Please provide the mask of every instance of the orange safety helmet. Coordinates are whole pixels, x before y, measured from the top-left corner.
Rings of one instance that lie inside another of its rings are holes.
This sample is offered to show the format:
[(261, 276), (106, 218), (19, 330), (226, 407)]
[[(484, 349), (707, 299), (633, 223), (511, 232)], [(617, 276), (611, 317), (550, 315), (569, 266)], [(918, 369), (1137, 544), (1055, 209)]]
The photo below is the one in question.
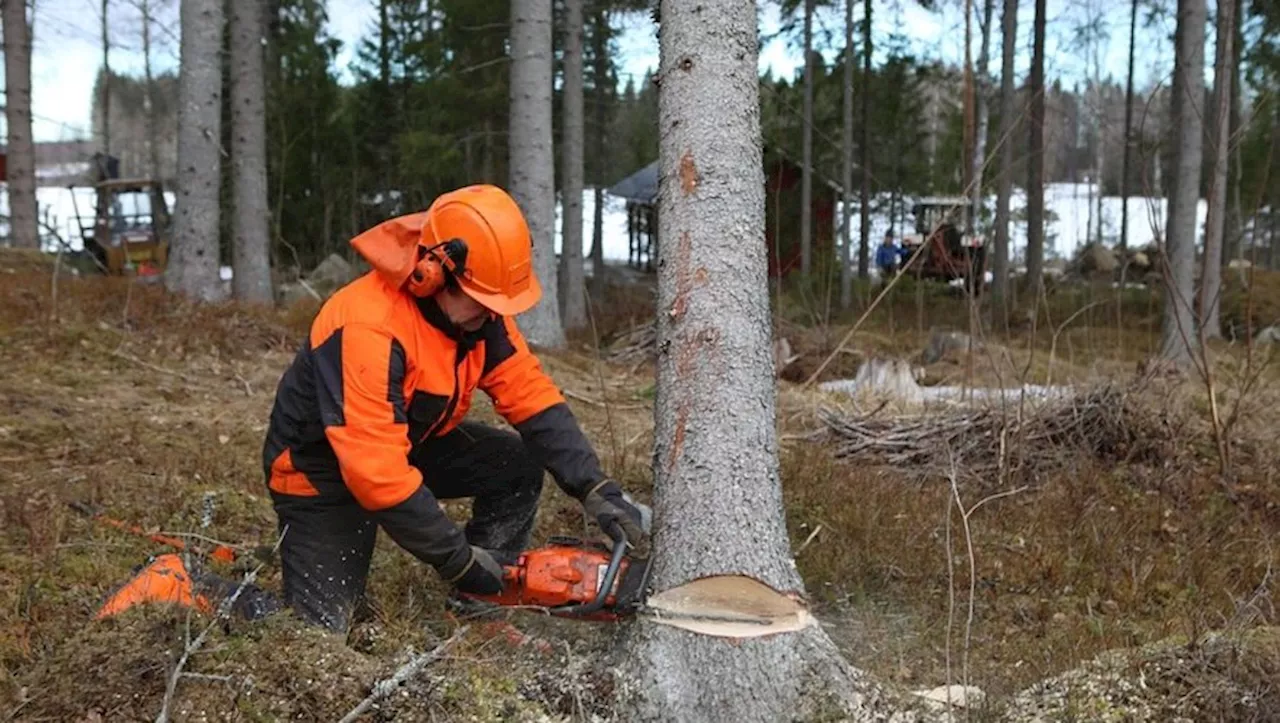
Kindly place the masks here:
[(541, 288), (532, 269), (531, 237), (524, 215), (509, 194), (494, 185), (472, 185), (439, 196), (426, 211), (393, 218), (361, 234), (352, 240), (352, 246), (396, 288), (405, 288), (415, 296), (428, 297), (440, 291), (451, 276), (463, 292), (491, 311), (504, 316), (514, 316), (530, 309), (541, 298)]

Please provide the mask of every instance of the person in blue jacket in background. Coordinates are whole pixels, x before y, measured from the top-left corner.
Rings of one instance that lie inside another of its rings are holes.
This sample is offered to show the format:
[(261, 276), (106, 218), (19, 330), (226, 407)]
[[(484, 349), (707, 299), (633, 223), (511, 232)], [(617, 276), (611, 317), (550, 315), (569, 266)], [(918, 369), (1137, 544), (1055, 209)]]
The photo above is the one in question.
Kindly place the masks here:
[(887, 231), (881, 244), (876, 250), (876, 264), (883, 277), (887, 278), (895, 274), (898, 270), (902, 252), (902, 248), (894, 242), (892, 231)]

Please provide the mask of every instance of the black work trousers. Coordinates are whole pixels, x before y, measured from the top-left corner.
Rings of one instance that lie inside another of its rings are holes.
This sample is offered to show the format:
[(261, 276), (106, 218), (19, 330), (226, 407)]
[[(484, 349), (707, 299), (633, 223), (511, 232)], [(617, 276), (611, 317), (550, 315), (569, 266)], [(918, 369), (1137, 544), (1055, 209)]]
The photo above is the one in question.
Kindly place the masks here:
[[(424, 483), (438, 499), (473, 498), (471, 517), (464, 530), (468, 543), (493, 551), (498, 559), (512, 560), (528, 545), (543, 481), (543, 472), (517, 434), (476, 423), (464, 423), (448, 434), (413, 447), (409, 462), (422, 471)], [(280, 549), (285, 603), (303, 618), (336, 631), (348, 630), (355, 610), (362, 600), (377, 530), (376, 516), (361, 508), (353, 497), (303, 496), (272, 494), (283, 537)]]

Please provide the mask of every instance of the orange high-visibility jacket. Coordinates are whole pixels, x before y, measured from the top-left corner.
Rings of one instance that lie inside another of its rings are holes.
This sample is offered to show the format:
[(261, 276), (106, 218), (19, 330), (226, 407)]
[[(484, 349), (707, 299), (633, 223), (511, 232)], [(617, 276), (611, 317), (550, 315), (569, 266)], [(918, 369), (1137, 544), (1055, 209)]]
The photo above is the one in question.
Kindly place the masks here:
[(270, 490), (279, 495), (347, 497), (369, 511), (395, 540), (426, 562), (440, 567), (453, 555), (468, 554), (460, 532), (442, 511), (408, 456), (416, 444), (452, 431), (469, 411), (473, 391), (478, 387), (492, 398), (496, 411), (512, 424), (562, 489), (578, 498), (604, 477), (597, 458), (553, 381), (544, 372), (512, 319), (495, 316), (477, 332), (466, 333), (454, 326), (432, 298), (420, 299), (390, 285), (374, 271), (344, 287), (327, 300), (313, 322), (309, 336), (279, 383), (264, 447), (264, 469)]

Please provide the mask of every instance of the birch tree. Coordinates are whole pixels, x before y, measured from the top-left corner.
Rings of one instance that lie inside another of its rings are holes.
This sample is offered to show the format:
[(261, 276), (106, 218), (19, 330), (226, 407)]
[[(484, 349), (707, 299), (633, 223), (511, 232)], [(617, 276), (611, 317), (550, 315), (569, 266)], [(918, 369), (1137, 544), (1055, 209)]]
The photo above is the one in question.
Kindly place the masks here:
[(1227, 216), (1228, 162), (1231, 107), (1233, 94), (1234, 16), (1236, 3), (1232, 0), (1220, 0), (1217, 11), (1214, 86), (1214, 111), (1211, 117), (1210, 129), (1212, 140), (1210, 150), (1214, 153), (1210, 180), (1202, 277), (1199, 304), (1203, 335), (1207, 338), (1221, 338), (1220, 299), (1222, 283), (1223, 242)]
[(583, 256), (583, 235), (584, 137), (583, 0), (565, 0), (564, 8), (563, 91), (562, 183), (562, 244), (559, 274), (562, 284), (563, 327), (570, 329), (582, 328), (587, 324)]
[(7, 188), (10, 216), (9, 220), (10, 244), (17, 248), (39, 248), (35, 186), (35, 160), (31, 108), (31, 27), (28, 21), (26, 1), (6, 0), (3, 4), (3, 29), (5, 72), (5, 106), (7, 129)]
[(233, 293), (236, 298), (247, 302), (269, 304), (274, 301), (270, 264), (267, 183), (266, 173), (265, 82), (263, 63), (265, 24), (265, 0), (238, 0), (231, 4), (230, 24), (232, 67), (231, 83), (232, 117), (231, 150), (234, 176), (233, 255)]
[(557, 297), (557, 266), (554, 248), (554, 157), (552, 119), (552, 39), (553, 33), (552, 0), (512, 0), (510, 45), (511, 65), (509, 89), (510, 111), (509, 136), (509, 191), (525, 214), (532, 237), (533, 265), (543, 293), (539, 304), (522, 316), (520, 326), (530, 342), (546, 348), (561, 348), (565, 341)]
[(754, 4), (731, 0), (666, 0), (660, 8), (660, 154), (658, 301), (658, 348), (655, 417), (655, 503), (651, 611), (629, 626), (621, 650), (620, 714), (628, 721), (763, 721), (833, 719), (869, 720), (887, 707), (880, 692), (862, 675), (848, 666), (806, 608), (804, 587), (792, 559), (783, 513), (775, 422), (776, 398), (764, 234), (765, 202)]
[(1170, 193), (1165, 231), (1166, 280), (1163, 307), (1161, 357), (1179, 366), (1189, 366), (1199, 343), (1193, 307), (1197, 220), (1202, 158), (1202, 103), (1204, 87), (1204, 52), (1206, 13), (1205, 0), (1178, 0), (1172, 104), (1172, 122), (1174, 133), (1174, 176)]

